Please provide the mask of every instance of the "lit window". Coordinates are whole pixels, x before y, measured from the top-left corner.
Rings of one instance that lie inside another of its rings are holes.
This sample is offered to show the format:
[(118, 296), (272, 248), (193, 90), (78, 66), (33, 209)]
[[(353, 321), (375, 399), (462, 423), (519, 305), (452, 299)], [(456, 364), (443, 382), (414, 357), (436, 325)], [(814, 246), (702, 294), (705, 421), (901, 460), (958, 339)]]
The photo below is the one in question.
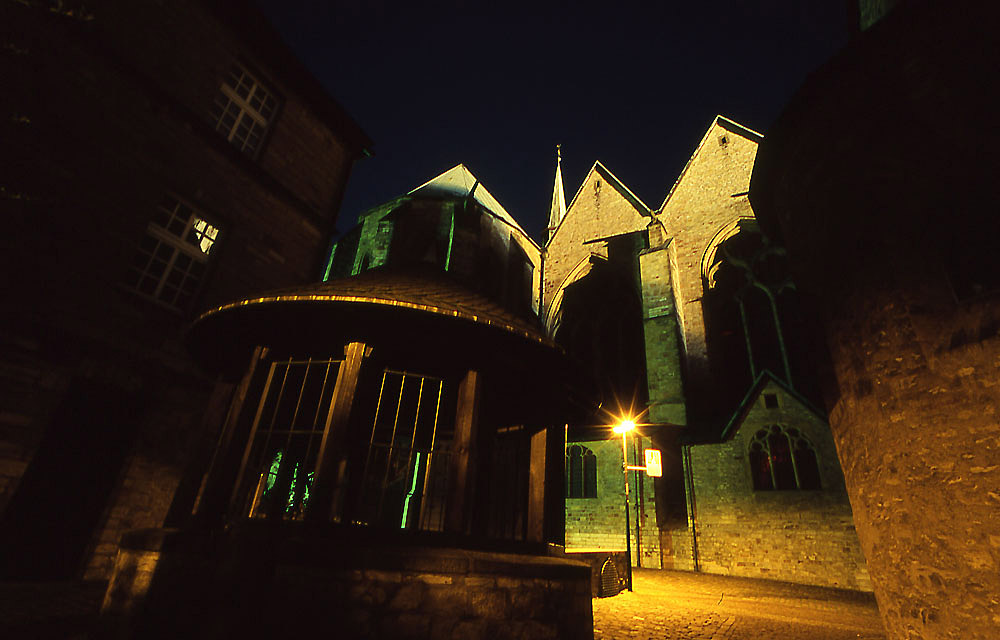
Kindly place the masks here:
[(821, 488), (817, 457), (812, 447), (802, 434), (795, 428), (783, 429), (777, 425), (757, 431), (751, 443), (749, 454), (753, 486), (754, 490), (815, 490)]
[(596, 498), (597, 473), (596, 456), (590, 449), (579, 445), (573, 445), (568, 448), (566, 461), (567, 481), (566, 498)]
[(251, 156), (255, 155), (259, 148), (265, 132), (277, 108), (277, 100), (273, 93), (262, 85), (256, 78), (239, 65), (234, 65), (227, 76), (221, 87), (212, 109), (212, 115), (217, 130), (237, 148)]
[(185, 308), (192, 298), (203, 275), (210, 255), (218, 239), (219, 229), (206, 221), (199, 212), (173, 197), (167, 197), (157, 208), (153, 219), (149, 224), (145, 235), (140, 242), (126, 279), (126, 285), (144, 296), (158, 300), (174, 308)]

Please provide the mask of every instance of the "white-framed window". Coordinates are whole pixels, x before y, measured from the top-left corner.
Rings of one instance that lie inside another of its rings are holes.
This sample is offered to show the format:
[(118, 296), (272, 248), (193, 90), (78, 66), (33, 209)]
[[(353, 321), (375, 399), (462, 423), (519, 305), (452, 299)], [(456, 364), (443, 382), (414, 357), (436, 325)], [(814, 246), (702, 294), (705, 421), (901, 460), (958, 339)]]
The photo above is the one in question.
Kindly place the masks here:
[(212, 116), (217, 130), (238, 149), (251, 156), (257, 153), (266, 131), (276, 111), (278, 103), (276, 96), (255, 77), (239, 64), (234, 64), (225, 78), (212, 108)]
[(152, 298), (178, 310), (186, 308), (194, 294), (205, 272), (209, 258), (219, 236), (219, 228), (207, 222), (201, 213), (176, 197), (168, 196), (157, 207), (132, 263), (126, 281), (126, 286), (145, 297)]

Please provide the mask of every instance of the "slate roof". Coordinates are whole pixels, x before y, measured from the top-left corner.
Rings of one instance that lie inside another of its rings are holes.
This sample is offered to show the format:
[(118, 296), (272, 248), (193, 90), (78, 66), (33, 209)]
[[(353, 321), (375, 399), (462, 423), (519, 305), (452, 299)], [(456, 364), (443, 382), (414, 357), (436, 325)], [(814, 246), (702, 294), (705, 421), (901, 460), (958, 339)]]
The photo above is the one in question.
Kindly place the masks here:
[(339, 305), (383, 307), (462, 319), (501, 330), (547, 346), (555, 346), (538, 324), (514, 315), (483, 295), (474, 292), (442, 274), (430, 272), (421, 273), (388, 271), (376, 269), (351, 277), (272, 291), (217, 307), (204, 313), (194, 322), (196, 326), (216, 316), (239, 309), (281, 304)]
[(408, 196), (468, 197), (470, 192), (478, 203), (496, 216), (515, 229), (537, 246), (537, 244), (511, 215), (472, 173), (463, 163), (455, 166), (407, 193)]

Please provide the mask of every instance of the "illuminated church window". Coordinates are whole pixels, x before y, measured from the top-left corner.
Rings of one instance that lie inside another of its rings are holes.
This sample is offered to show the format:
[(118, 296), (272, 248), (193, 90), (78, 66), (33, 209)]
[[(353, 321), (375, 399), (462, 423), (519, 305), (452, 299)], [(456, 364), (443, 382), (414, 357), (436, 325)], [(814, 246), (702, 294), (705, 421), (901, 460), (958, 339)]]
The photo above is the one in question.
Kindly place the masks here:
[(597, 498), (597, 469), (596, 456), (589, 448), (578, 445), (573, 445), (568, 448), (566, 461), (567, 481), (566, 498)]
[(754, 490), (816, 490), (821, 488), (819, 468), (815, 452), (810, 444), (797, 428), (785, 428), (775, 425), (758, 431), (750, 444), (749, 457)]
[(158, 206), (134, 257), (126, 278), (126, 285), (143, 296), (156, 300), (176, 309), (186, 308), (197, 289), (220, 233), (219, 228), (209, 223), (200, 212), (177, 198), (168, 195)]

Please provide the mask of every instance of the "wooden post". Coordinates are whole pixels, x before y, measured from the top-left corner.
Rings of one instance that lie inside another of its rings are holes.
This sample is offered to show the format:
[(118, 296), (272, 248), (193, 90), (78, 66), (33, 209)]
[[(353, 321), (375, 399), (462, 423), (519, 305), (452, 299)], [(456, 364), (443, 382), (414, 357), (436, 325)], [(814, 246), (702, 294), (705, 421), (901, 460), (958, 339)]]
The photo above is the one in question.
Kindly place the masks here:
[(528, 496), (527, 530), (526, 537), (529, 542), (545, 542), (545, 485), (547, 461), (547, 429), (542, 429), (531, 436), (530, 445)]
[(328, 521), (338, 518), (343, 498), (346, 469), (346, 452), (343, 445), (354, 400), (362, 362), (365, 355), (366, 344), (352, 341), (345, 348), (345, 357), (340, 366), (319, 450), (310, 501), (305, 518), (312, 521)]
[(245, 439), (236, 434), (251, 383), (260, 362), (266, 355), (268, 351), (266, 347), (257, 346), (254, 351), (248, 369), (235, 390), (220, 434), (220, 438), (206, 474), (201, 493), (196, 499), (196, 521), (202, 524), (212, 524), (225, 516), (229, 506), (228, 501), (236, 481), (243, 448), (241, 444), (245, 446)]
[(459, 384), (454, 435), (449, 474), (448, 497), (445, 530), (452, 533), (464, 534), (468, 532), (471, 521), (471, 495), (475, 483), (474, 470), (474, 444), (476, 440), (478, 427), (478, 414), (481, 391), (481, 376), (476, 370), (469, 370)]

